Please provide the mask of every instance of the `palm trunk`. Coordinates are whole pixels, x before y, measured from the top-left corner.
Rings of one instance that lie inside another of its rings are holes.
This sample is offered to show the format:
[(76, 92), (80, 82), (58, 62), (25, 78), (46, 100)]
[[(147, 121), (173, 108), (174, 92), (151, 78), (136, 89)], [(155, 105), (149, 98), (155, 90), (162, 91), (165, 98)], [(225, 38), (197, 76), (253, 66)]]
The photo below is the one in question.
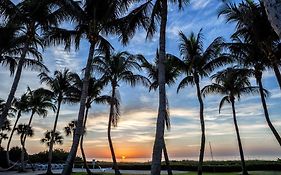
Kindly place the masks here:
[(115, 171), (115, 175), (119, 175), (121, 174), (119, 170), (119, 168), (117, 164), (116, 158), (113, 145), (111, 137), (111, 129), (112, 119), (114, 115), (114, 103), (116, 102), (114, 102), (116, 86), (114, 85), (112, 85), (112, 93), (111, 98), (110, 111), (108, 125), (108, 133), (107, 131), (109, 145), (110, 149), (113, 162), (113, 167)]
[(279, 0), (263, 0), (263, 2), (265, 7), (266, 13), (267, 11), (268, 18), (273, 28), (278, 35), (280, 39), (281, 37), (281, 8), (281, 4)]
[(21, 149), (21, 165), (18, 171), (21, 172), (25, 171), (24, 159), (25, 157), (25, 147), (24, 143), (25, 145), (24, 140), (25, 134), (23, 133), (20, 138), (22, 148)]
[(91, 74), (91, 65), (94, 53), (95, 45), (95, 43), (91, 43), (89, 54), (86, 67), (85, 69), (85, 73), (83, 81), (83, 85), (81, 97), (80, 102), (80, 106), (78, 116), (77, 128), (75, 134), (71, 148), (70, 152), (68, 156), (65, 164), (66, 164), (63, 170), (62, 175), (69, 175), (71, 174), (73, 165), (76, 155), (79, 144), (79, 141), (81, 137), (83, 130), (83, 124), (85, 109), (86, 105), (86, 101), (88, 94), (89, 81)]
[(281, 146), (281, 140), (280, 136), (275, 128), (271, 122), (268, 111), (266, 102), (265, 97), (265, 95), (263, 89), (263, 85), (261, 80), (261, 76), (260, 78), (257, 78), (257, 80), (259, 87), (260, 93), (262, 104), (264, 111), (265, 118), (269, 127), (274, 135), (280, 146)]
[(168, 153), (165, 142), (165, 141), (164, 139), (164, 144), (163, 151), (166, 165), (167, 169), (167, 171), (168, 175), (173, 175), (172, 170), (170, 164)]
[(18, 122), (21, 115), (21, 111), (19, 111), (17, 115), (17, 117), (12, 129), (9, 139), (7, 144), (6, 153), (7, 165), (10, 167), (11, 166), (10, 163), (9, 151), (11, 140), (12, 142), (13, 133), (14, 135), (15, 129), (16, 127)]
[[(35, 111), (32, 111), (32, 113), (29, 120), (28, 126), (30, 127), (35, 113)], [(25, 146), (25, 140), (26, 142), (27, 135), (24, 135), (23, 142)]]
[(56, 130), (59, 114), (61, 106), (62, 99), (61, 101), (61, 96), (59, 96), (58, 104), (55, 120), (53, 128), (51, 135), (51, 139), (49, 147), (48, 160), (48, 165), (46, 174), (53, 174), (52, 171), (52, 167), (51, 162), (52, 164), (52, 158), (54, 142), (54, 138)]
[(235, 106), (234, 97), (232, 97), (231, 102), (232, 106), (233, 118), (236, 132), (238, 143), (240, 155), (242, 167), (242, 175), (248, 175), (248, 173), (246, 169), (245, 161), (244, 156), (242, 145), (240, 137), (239, 130), (236, 117)]
[(25, 44), (25, 45), (22, 53), (17, 66), (17, 69), (13, 82), (10, 92), (6, 101), (6, 103), (1, 116), (0, 119), (0, 126), (2, 126), (7, 119), (7, 116), (10, 108), (12, 104), (12, 100), (13, 100), (20, 80), (23, 67), (25, 58), (28, 50), (28, 43)]
[(166, 112), (166, 100), (165, 79), (165, 65), (164, 65), (166, 53), (165, 49), (166, 47), (166, 36), (167, 14), (167, 0), (162, 1), (163, 5), (161, 11), (161, 17), (160, 32), (159, 47), (160, 45), (159, 54), (158, 71), (159, 93), (159, 104), (157, 121), (156, 128), (156, 132), (153, 150), (152, 159), (151, 171), (151, 175), (160, 175), (161, 171), (161, 166), (162, 152), (164, 144), (164, 124)]
[(197, 95), (200, 106), (200, 116), (201, 130), (202, 134), (201, 135), (201, 143), (199, 159), (198, 170), (198, 175), (202, 175), (203, 169), (203, 163), (205, 148), (205, 130), (204, 113), (204, 105), (203, 100), (201, 94), (200, 86), (199, 82), (199, 78), (198, 76), (194, 78), (197, 80), (195, 80), (197, 91)]
[(273, 63), (272, 66), (277, 80), (279, 85), (280, 90), (281, 88), (281, 74), (277, 64), (275, 63)]
[(81, 152), (83, 160), (84, 166), (86, 169), (88, 175), (92, 175), (92, 172), (91, 172), (89, 167), (87, 163), (86, 157), (83, 146), (84, 133), (85, 131), (87, 119), (89, 110), (89, 107), (86, 107), (85, 118), (84, 116), (83, 131), (83, 135), (81, 136), (80, 145)]

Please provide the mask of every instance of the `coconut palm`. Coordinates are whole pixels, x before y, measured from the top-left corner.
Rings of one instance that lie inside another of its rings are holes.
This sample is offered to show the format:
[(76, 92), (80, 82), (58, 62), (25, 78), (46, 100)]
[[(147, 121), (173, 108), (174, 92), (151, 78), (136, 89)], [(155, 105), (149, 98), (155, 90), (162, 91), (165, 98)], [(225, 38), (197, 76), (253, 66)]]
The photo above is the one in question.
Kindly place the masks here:
[(21, 148), (22, 146), (21, 151), (21, 166), (19, 168), (19, 172), (25, 171), (25, 163), (24, 161), (26, 152), (25, 143), (25, 138), (27, 137), (31, 137), (35, 134), (34, 133), (32, 129), (31, 126), (30, 126), (26, 124), (19, 124), (17, 128), (16, 127), (17, 133), (19, 136), (20, 134), (20, 138)]
[(269, 61), (268, 60), (266, 55), (259, 49), (255, 43), (251, 43), (244, 39), (238, 38), (233, 38), (233, 43), (229, 43), (228, 45), (230, 50), (238, 57), (237, 60), (241, 65), (250, 69), (253, 69), (254, 75), (255, 78), (260, 90), (260, 95), (263, 108), (266, 121), (269, 127), (274, 135), (280, 146), (281, 146), (281, 138), (277, 131), (273, 125), (270, 119), (269, 113), (264, 92), (263, 90), (262, 92), (263, 86), (263, 80), (262, 82), (263, 73), (267, 68), (271, 66)]
[(62, 145), (63, 143), (63, 136), (61, 136), (61, 133), (57, 131), (55, 133), (51, 131), (47, 131), (44, 135), (44, 138), (41, 139), (41, 142), (45, 144), (49, 147), (51, 144), (52, 141), (53, 143), (54, 144), (58, 144)]
[(276, 42), (279, 42), (279, 37), (274, 31), (269, 22), (263, 5), (261, 1), (256, 2), (249, 0), (245, 0), (237, 4), (228, 3), (223, 6), (219, 12), (219, 15), (223, 15), (226, 16), (228, 22), (236, 22), (236, 30), (232, 37), (241, 36), (245, 38), (250, 42), (255, 43), (258, 48), (266, 54), (277, 79), (280, 88), (281, 90), (281, 74), (279, 69), (280, 63), (280, 59), (274, 53), (274, 46)]
[(19, 98), (15, 98), (13, 102), (13, 106), (17, 112), (16, 119), (14, 123), (13, 127), (11, 131), (7, 145), (6, 152), (6, 156), (8, 165), (10, 166), (10, 162), (9, 153), (10, 146), (15, 130), (16, 132), (16, 127), (20, 118), (22, 114), (22, 113), (26, 113), (30, 112), (30, 110), (28, 102), (28, 97), (27, 93), (25, 93)]
[(216, 67), (222, 66), (231, 61), (230, 57), (221, 54), (222, 49), (223, 39), (219, 37), (213, 40), (211, 44), (210, 44), (205, 51), (203, 47), (204, 38), (203, 40), (202, 28), (198, 34), (192, 33), (188, 36), (181, 32), (179, 33), (180, 39), (179, 48), (182, 59), (175, 58), (175, 61), (178, 68), (183, 73), (184, 77), (180, 82), (177, 89), (177, 93), (181, 89), (182, 89), (188, 85), (196, 86), (197, 97), (199, 102), (200, 110), (199, 116), (201, 125), (201, 142), (199, 158), (198, 171), (198, 175), (202, 175), (202, 169), (204, 156), (205, 146), (205, 132), (204, 109), (204, 104), (201, 93), (200, 82), (202, 78), (207, 77)]
[(214, 79), (215, 83), (205, 86), (202, 90), (202, 95), (204, 96), (208, 94), (220, 94), (225, 95), (222, 99), (219, 105), (219, 111), (220, 113), (221, 109), (226, 102), (231, 104), (232, 108), (233, 117), (238, 143), (239, 150), (240, 154), (242, 170), (242, 175), (247, 175), (248, 173), (246, 169), (242, 144), (239, 131), (236, 115), (235, 106), (235, 99), (240, 100), (241, 96), (245, 95), (249, 95), (251, 93), (259, 93), (259, 87), (253, 86), (252, 87), (249, 80), (249, 76), (253, 75), (252, 74), (252, 72), (247, 69), (240, 69), (233, 67), (235, 68), (228, 68), (224, 70), (219, 72), (212, 76), (212, 79)]
[(72, 103), (77, 102), (80, 100), (75, 98), (71, 98), (71, 92), (70, 92), (72, 88), (71, 82), (72, 76), (71, 78), (72, 73), (67, 69), (62, 70), (64, 71), (55, 71), (54, 73), (54, 77), (52, 77), (45, 73), (44, 72), (39, 74), (40, 80), (41, 78), (41, 83), (45, 83), (50, 89), (52, 93), (52, 95), (55, 101), (57, 110), (56, 109), (56, 114), (54, 123), (52, 131), (55, 134), (52, 134), (52, 138), (49, 145), (48, 163), (47, 174), (52, 174), (52, 171), (51, 166), (52, 160), (53, 144), (56, 143), (52, 140), (56, 137), (55, 136), (57, 125), (62, 102), (63, 103)]
[[(107, 95), (100, 95), (102, 91), (104, 86), (105, 86), (105, 82), (101, 80), (98, 80), (92, 77), (91, 78), (89, 82), (88, 96), (86, 102), (86, 108), (85, 115), (83, 123), (84, 133), (86, 133), (85, 129), (86, 127), (88, 115), (90, 109), (92, 105), (92, 103), (98, 103), (96, 104), (105, 103), (110, 103), (111, 97)], [(81, 95), (82, 89), (83, 81), (79, 76), (78, 74), (73, 74), (72, 77), (74, 84), (73, 86), (76, 88), (76, 92), (74, 91), (71, 93), (76, 93), (75, 97), (76, 95), (79, 100)], [(84, 167), (85, 167), (87, 172), (89, 175), (92, 174), (88, 166), (84, 149), (83, 145), (84, 137), (85, 134), (81, 136), (80, 145), (81, 152), (84, 163)], [(66, 129), (68, 133), (72, 130), (68, 128)]]
[[(152, 37), (154, 33), (155, 33), (157, 29), (156, 24), (160, 23), (159, 49), (158, 75), (159, 89), (159, 105), (157, 121), (156, 126), (156, 133), (153, 150), (152, 160), (151, 175), (160, 175), (161, 169), (162, 150), (164, 145), (164, 124), (166, 113), (166, 105), (165, 72), (165, 65), (164, 65), (166, 53), (166, 31), (168, 11), (168, 0), (155, 0), (151, 11), (150, 24), (148, 28), (148, 32), (147, 37)], [(171, 0), (170, 2), (178, 4), (179, 9), (182, 9), (183, 5), (187, 4), (190, 0)]]
[(83, 128), (83, 120), (86, 106), (86, 102), (90, 76), (91, 76), (91, 66), (92, 60), (95, 54), (95, 49), (98, 48), (104, 51), (109, 51), (112, 47), (109, 42), (105, 39), (103, 35), (113, 34), (118, 35), (124, 44), (133, 36), (137, 28), (146, 26), (147, 22), (146, 14), (150, 1), (143, 4), (129, 12), (128, 8), (134, 0), (118, 0), (114, 1), (108, 0), (84, 1), (80, 4), (73, 0), (67, 0), (64, 7), (69, 11), (74, 22), (76, 30), (70, 30), (55, 28), (48, 35), (49, 44), (50, 43), (56, 44), (65, 43), (66, 49), (71, 47), (71, 43), (75, 43), (77, 49), (82, 38), (85, 38), (90, 44), (87, 62), (84, 71), (83, 84), (83, 88), (81, 96), (79, 113), (78, 114), (78, 122), (77, 133), (72, 145), (64, 170), (62, 174), (66, 175), (70, 174), (76, 154)]
[(141, 58), (137, 55), (133, 55), (127, 52), (120, 52), (115, 54), (110, 55), (110, 56), (106, 54), (95, 57), (93, 63), (93, 69), (97, 70), (101, 74), (103, 79), (109, 83), (111, 88), (111, 92), (110, 109), (108, 125), (108, 137), (109, 145), (113, 162), (113, 166), (115, 170), (115, 174), (120, 174), (117, 164), (116, 158), (111, 137), (111, 127), (117, 127), (118, 120), (120, 115), (119, 107), (120, 107), (118, 91), (118, 87), (120, 82), (124, 82), (134, 87), (137, 83), (141, 83), (148, 86), (150, 81), (145, 77), (141, 75), (132, 73), (136, 70), (139, 71), (141, 70), (141, 66), (139, 62)]
[[(149, 88), (149, 91), (152, 90), (156, 91), (158, 87), (158, 69), (157, 65), (159, 60), (159, 54), (157, 49), (156, 56), (154, 63), (150, 63), (145, 59), (143, 59), (142, 67), (145, 69), (151, 82), (151, 84)], [(175, 83), (176, 80), (180, 73), (180, 71), (173, 65), (174, 61), (174, 56), (169, 54), (166, 54), (165, 70), (166, 84), (169, 86)], [(168, 168), (167, 169), (169, 175), (172, 175), (172, 171), (170, 166), (168, 154), (165, 142), (165, 140), (164, 138), (164, 143), (163, 150), (166, 164)], [(168, 130), (170, 129), (170, 122), (169, 113), (168, 108), (169, 110), (168, 97), (167, 99), (166, 106), (167, 104), (166, 110), (165, 123)]]
[(8, 138), (8, 134), (6, 133), (2, 133), (1, 131), (0, 136), (0, 147), (2, 150), (2, 142), (3, 140), (7, 140)]
[(42, 34), (49, 29), (49, 27), (58, 25), (58, 24), (65, 16), (65, 12), (53, 4), (59, 3), (61, 1), (49, 0), (40, 1), (34, 0), (23, 0), (16, 4), (11, 0), (2, 0), (0, 3), (0, 12), (5, 21), (9, 25), (14, 25), (19, 29), (16, 31), (17, 35), (17, 40), (20, 44), (19, 47), (21, 48), (17, 54), (18, 61), (17, 64), (17, 69), (15, 73), (14, 79), (7, 99), (6, 106), (1, 116), (0, 121), (1, 126), (6, 119), (10, 107), (11, 107), (13, 99), (17, 89), (21, 77), (22, 69), (29, 63), (25, 61), (27, 56), (34, 56), (35, 59), (30, 60), (42, 61), (41, 55), (38, 49), (39, 47), (44, 48), (43, 44)]

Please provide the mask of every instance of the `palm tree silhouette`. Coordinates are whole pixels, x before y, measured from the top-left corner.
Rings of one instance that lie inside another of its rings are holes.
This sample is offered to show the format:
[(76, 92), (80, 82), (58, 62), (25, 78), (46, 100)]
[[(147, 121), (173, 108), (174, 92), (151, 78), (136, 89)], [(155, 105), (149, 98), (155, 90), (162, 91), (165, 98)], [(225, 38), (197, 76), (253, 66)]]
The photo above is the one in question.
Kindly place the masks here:
[(237, 38), (233, 38), (233, 42), (232, 43), (228, 43), (228, 46), (232, 53), (237, 56), (237, 60), (240, 64), (249, 69), (252, 69), (253, 73), (253, 74), (260, 89), (260, 96), (263, 108), (266, 121), (269, 127), (274, 135), (280, 146), (281, 146), (281, 138), (278, 132), (273, 125), (270, 119), (269, 113), (266, 101), (266, 95), (262, 89), (264, 89), (262, 79), (263, 75), (263, 71), (272, 66), (271, 65), (267, 56), (260, 50), (256, 43), (252, 43), (251, 41), (247, 41), (246, 39), (235, 37)]
[(222, 99), (219, 105), (219, 111), (220, 113), (221, 109), (225, 103), (226, 102), (230, 103), (232, 107), (233, 118), (237, 137), (239, 150), (240, 154), (242, 170), (242, 175), (246, 175), (248, 174), (245, 163), (243, 150), (240, 135), (236, 116), (235, 103), (235, 99), (240, 100), (240, 99), (242, 95), (247, 95), (257, 93), (259, 93), (259, 87), (253, 86), (252, 87), (249, 80), (249, 76), (253, 75), (252, 74), (252, 72), (247, 69), (241, 69), (237, 68), (233, 67), (235, 68), (228, 68), (213, 75), (212, 78), (214, 79), (215, 83), (205, 86), (202, 90), (202, 95), (204, 96), (207, 94), (220, 94), (225, 95)]
[(141, 66), (139, 62), (141, 58), (137, 55), (133, 55), (126, 52), (118, 52), (120, 53), (113, 54), (109, 56), (107, 55), (101, 55), (94, 58), (93, 65), (93, 69), (97, 70), (101, 74), (103, 79), (109, 83), (111, 87), (111, 92), (110, 109), (108, 125), (108, 137), (109, 145), (113, 162), (113, 166), (115, 170), (115, 174), (120, 174), (119, 168), (118, 168), (115, 154), (111, 137), (111, 126), (117, 127), (118, 120), (120, 115), (119, 107), (120, 107), (119, 99), (120, 97), (118, 93), (118, 87), (120, 82), (124, 82), (131, 85), (131, 86), (135, 86), (137, 83), (141, 83), (147, 86), (149, 85), (149, 80), (145, 77), (141, 75), (132, 73), (135, 70), (141, 71)]
[(63, 143), (63, 136), (61, 136), (61, 133), (57, 131), (55, 133), (52, 131), (48, 131), (44, 134), (44, 138), (41, 139), (41, 142), (45, 144), (49, 147), (50, 147), (51, 143), (52, 141), (53, 143), (51, 144), (58, 144), (62, 145)]
[(26, 153), (25, 142), (25, 138), (28, 137), (32, 137), (34, 135), (34, 131), (32, 130), (31, 126), (30, 126), (26, 124), (19, 124), (17, 128), (16, 127), (17, 133), (19, 136), (20, 134), (20, 138), (21, 148), (22, 146), (21, 151), (21, 166), (19, 168), (19, 172), (21, 172), (25, 171), (25, 163), (24, 161)]
[[(142, 66), (146, 71), (151, 82), (151, 84), (149, 88), (149, 91), (153, 90), (156, 91), (158, 87), (158, 67), (157, 67), (159, 59), (159, 54), (157, 49), (156, 56), (154, 63), (149, 63), (144, 57), (142, 61)], [(166, 84), (169, 86), (175, 83), (176, 80), (180, 73), (180, 71), (173, 65), (174, 61), (173, 61), (175, 56), (174, 56), (170, 54), (166, 54), (165, 69)], [(174, 174), (172, 172), (171, 166), (170, 168), (169, 158), (165, 142), (165, 138), (164, 140), (163, 152), (164, 154), (165, 160), (167, 167), (168, 174), (170, 175)], [(168, 102), (168, 99), (166, 96), (167, 100), (166, 105), (166, 112), (165, 121), (166, 127), (169, 131), (170, 127), (169, 106)]]
[(72, 0), (67, 0), (64, 7), (69, 11), (73, 20), (76, 25), (74, 30), (69, 30), (58, 28), (54, 28), (48, 35), (48, 43), (58, 44), (65, 43), (66, 49), (70, 49), (71, 43), (75, 43), (76, 48), (78, 48), (80, 44), (80, 40), (84, 38), (89, 42), (90, 46), (86, 66), (84, 70), (83, 85), (78, 116), (78, 124), (76, 137), (74, 138), (70, 153), (66, 162), (66, 165), (62, 174), (67, 175), (71, 173), (72, 166), (75, 158), (79, 143), (80, 138), (83, 132), (83, 123), (86, 105), (86, 101), (88, 94), (89, 80), (91, 76), (91, 66), (92, 60), (95, 54), (95, 49), (98, 48), (103, 51), (109, 51), (113, 48), (108, 41), (104, 38), (103, 34), (107, 35), (111, 34), (118, 35), (123, 44), (127, 43), (129, 39), (133, 36), (137, 28), (142, 27), (146, 27), (147, 23), (146, 13), (147, 11), (147, 7), (150, 3), (149, 1), (143, 4), (129, 12), (127, 8), (131, 5), (132, 1), (128, 1), (118, 0), (114, 1), (108, 0), (84, 1), (81, 5), (77, 2)]
[(10, 166), (10, 160), (9, 151), (11, 142), (19, 120), (22, 114), (22, 113), (26, 113), (30, 112), (30, 108), (28, 102), (28, 97), (27, 93), (25, 93), (19, 98), (14, 98), (13, 105), (13, 106), (17, 112), (17, 114), (15, 122), (11, 131), (7, 145), (6, 152), (6, 156), (8, 165)]
[(55, 101), (57, 110), (56, 109), (56, 114), (54, 123), (52, 131), (55, 134), (51, 134), (52, 138), (49, 145), (48, 164), (47, 173), (45, 174), (53, 174), (51, 165), (52, 161), (53, 145), (55, 142), (52, 140), (55, 139), (55, 135), (57, 126), (57, 124), (62, 103), (72, 103), (80, 101), (78, 100), (80, 99), (73, 98), (70, 96), (72, 87), (71, 83), (72, 77), (71, 78), (72, 73), (67, 69), (62, 70), (64, 71), (55, 71), (54, 73), (54, 77), (52, 77), (47, 74), (43, 72), (38, 75), (41, 79), (41, 83), (45, 83), (50, 89), (52, 93), (52, 95)]
[(204, 50), (203, 45), (204, 40), (202, 32), (202, 28), (197, 35), (192, 32), (188, 37), (183, 33), (179, 32), (180, 40), (179, 48), (182, 59), (175, 58), (175, 62), (177, 67), (183, 73), (184, 77), (180, 82), (177, 89), (177, 93), (181, 89), (188, 85), (195, 85), (200, 108), (199, 116), (201, 125), (201, 142), (199, 158), (198, 171), (198, 175), (202, 175), (203, 158), (204, 160), (205, 142), (206, 138), (205, 133), (204, 108), (204, 104), (201, 93), (200, 82), (202, 78), (206, 77), (216, 68), (222, 66), (231, 61), (231, 59), (225, 55), (223, 57), (221, 53), (223, 41), (222, 37), (218, 37), (212, 41), (212, 43), (208, 46), (206, 50)]
[[(18, 42), (20, 42), (20, 46), (21, 48), (17, 54), (18, 56), (17, 69), (15, 73), (14, 79), (7, 99), (5, 108), (0, 118), (0, 127), (6, 119), (9, 109), (10, 108), (20, 80), (23, 68), (31, 62), (26, 62), (26, 57), (30, 55), (34, 56), (38, 62), (42, 62), (42, 57), (39, 51), (38, 47), (44, 48), (44, 44), (43, 39), (41, 34), (45, 33), (51, 26), (55, 26), (65, 17), (65, 13), (59, 8), (55, 8), (54, 4), (60, 3), (58, 2), (50, 0), (43, 1), (31, 0), (25, 0), (20, 2), (16, 4), (9, 0), (2, 0), (0, 3), (0, 11), (8, 26), (16, 26), (17, 30), (16, 31), (17, 35), (19, 35)], [(35, 60), (28, 59), (32, 62)]]
[[(90, 109), (92, 105), (92, 103), (96, 103), (98, 104), (103, 103), (101, 104), (108, 103), (109, 105), (111, 98), (111, 97), (107, 95), (100, 95), (105, 85), (105, 81), (94, 79), (96, 78), (91, 77), (90, 81), (89, 79), (89, 83), (88, 96), (86, 102), (86, 108), (84, 120), (83, 124), (84, 132), (85, 133), (86, 133), (85, 129), (86, 127), (88, 115)], [(74, 86), (76, 89), (71, 92), (76, 94), (72, 96), (76, 96), (77, 99), (80, 99), (81, 94), (82, 90), (83, 81), (78, 74), (72, 74), (72, 80), (74, 83), (73, 87)], [(83, 145), (84, 137), (85, 134), (81, 136), (80, 145), (81, 152), (86, 170), (89, 175), (92, 174), (88, 166), (84, 149)]]
[[(159, 89), (159, 105), (157, 121), (156, 126), (156, 132), (153, 150), (152, 160), (151, 175), (160, 175), (161, 171), (161, 167), (162, 151), (164, 144), (164, 125), (166, 113), (166, 94), (165, 83), (166, 85), (165, 78), (165, 68), (166, 46), (166, 30), (168, 14), (168, 0), (155, 0), (151, 12), (150, 22), (149, 26), (147, 30), (147, 37), (150, 38), (153, 36), (157, 29), (156, 24), (160, 23), (159, 49), (158, 75)], [(179, 9), (183, 9), (183, 5), (187, 4), (190, 0), (171, 0), (169, 2), (178, 4)]]

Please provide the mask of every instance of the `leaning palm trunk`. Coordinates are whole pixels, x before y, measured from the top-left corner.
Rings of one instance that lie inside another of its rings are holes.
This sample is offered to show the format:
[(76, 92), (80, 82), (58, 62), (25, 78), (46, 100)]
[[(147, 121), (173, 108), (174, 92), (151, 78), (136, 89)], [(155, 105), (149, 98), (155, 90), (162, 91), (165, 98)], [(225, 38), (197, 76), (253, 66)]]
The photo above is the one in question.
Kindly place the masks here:
[(19, 82), (21, 77), (22, 71), (24, 65), (24, 61), (28, 50), (28, 43), (25, 44), (25, 45), (22, 53), (17, 66), (17, 70), (14, 78), (10, 92), (6, 101), (6, 103), (1, 116), (0, 121), (0, 128), (3, 125), (7, 118), (8, 113), (15, 95)]
[(165, 161), (167, 168), (168, 175), (173, 175), (172, 170), (170, 164), (168, 153), (165, 142), (165, 139), (164, 141), (164, 145), (163, 150)]
[(257, 80), (259, 88), (262, 104), (264, 111), (265, 118), (269, 127), (274, 135), (280, 146), (281, 146), (281, 140), (280, 136), (275, 128), (271, 122), (268, 111), (266, 102), (265, 97), (264, 91), (263, 89), (263, 85), (261, 80), (261, 76), (256, 78), (258, 79)]
[(239, 149), (241, 161), (242, 167), (242, 175), (248, 175), (248, 171), (247, 173), (245, 162), (243, 150), (240, 136), (239, 131), (239, 130), (236, 117), (235, 106), (234, 97), (231, 97), (231, 101), (233, 116), (234, 123), (237, 137)]
[(61, 96), (60, 96), (58, 101), (58, 105), (56, 115), (54, 124), (53, 129), (51, 135), (50, 145), (49, 146), (48, 161), (47, 173), (45, 174), (53, 174), (52, 171), (52, 164), (51, 166), (53, 154), (54, 138), (55, 135), (58, 119), (61, 106)]
[(25, 164), (24, 162), (25, 158), (24, 160), (25, 156), (25, 152), (26, 152), (25, 148), (25, 144), (24, 139), (25, 135), (23, 133), (20, 138), (22, 148), (21, 149), (21, 165), (18, 170), (20, 172), (26, 171), (25, 170)]
[(161, 16), (160, 33), (159, 46), (160, 44), (159, 54), (158, 71), (159, 93), (159, 105), (156, 130), (156, 134), (154, 144), (152, 157), (151, 174), (152, 175), (160, 175), (161, 171), (161, 166), (162, 152), (164, 144), (164, 123), (166, 112), (166, 103), (165, 76), (165, 64), (164, 66), (166, 51), (165, 52), (166, 44), (166, 36), (167, 14), (167, 0), (163, 0), (163, 5), (161, 11)]
[(89, 81), (91, 74), (91, 66), (94, 53), (95, 45), (95, 44), (96, 43), (92, 42), (90, 47), (89, 54), (86, 67), (85, 70), (85, 75), (84, 75), (82, 91), (80, 102), (80, 106), (78, 116), (77, 127), (73, 140), (72, 146), (70, 152), (66, 161), (66, 165), (64, 169), (63, 170), (62, 175), (69, 175), (71, 174), (73, 165), (76, 155), (79, 144), (79, 141), (83, 132), (83, 124), (84, 116), (86, 105), (86, 100), (88, 95)]
[(266, 13), (267, 11), (268, 18), (273, 28), (278, 35), (280, 39), (281, 37), (281, 8), (281, 4), (279, 0), (263, 0), (263, 2), (265, 7)]
[(113, 145), (111, 137), (111, 130), (112, 120), (114, 116), (114, 107), (115, 99), (114, 101), (115, 95), (115, 90), (116, 88), (113, 84), (112, 89), (112, 94), (111, 99), (110, 110), (108, 126), (108, 133), (107, 131), (108, 136), (108, 140), (111, 153), (113, 162), (113, 167), (115, 171), (115, 175), (119, 175), (121, 174), (119, 170), (119, 168), (117, 164), (116, 158)]
[(280, 90), (281, 88), (281, 74), (277, 64), (273, 63), (275, 64), (272, 65), (276, 78), (279, 85)]
[(9, 151), (11, 140), (12, 142), (13, 135), (16, 129), (17, 124), (21, 115), (21, 111), (19, 111), (17, 115), (17, 117), (12, 129), (9, 139), (7, 144), (6, 153), (6, 157), (8, 166), (10, 167), (10, 162)]
[[(89, 110), (89, 107), (86, 107), (86, 109), (83, 125), (83, 135), (81, 136), (80, 145), (81, 152), (84, 164), (84, 166), (86, 170), (88, 175), (91, 175), (92, 173), (90, 170), (90, 169), (87, 163), (86, 157), (83, 146), (84, 135), (86, 126), (87, 119)], [(93, 168), (94, 170), (94, 167)]]
[(201, 143), (199, 159), (198, 170), (198, 175), (202, 175), (203, 167), (203, 163), (205, 147), (205, 131), (204, 114), (204, 106), (203, 99), (202, 99), (198, 76), (194, 78), (197, 80), (195, 80), (197, 91), (197, 96), (199, 101), (200, 107), (200, 115), (201, 131), (202, 132), (201, 139)]

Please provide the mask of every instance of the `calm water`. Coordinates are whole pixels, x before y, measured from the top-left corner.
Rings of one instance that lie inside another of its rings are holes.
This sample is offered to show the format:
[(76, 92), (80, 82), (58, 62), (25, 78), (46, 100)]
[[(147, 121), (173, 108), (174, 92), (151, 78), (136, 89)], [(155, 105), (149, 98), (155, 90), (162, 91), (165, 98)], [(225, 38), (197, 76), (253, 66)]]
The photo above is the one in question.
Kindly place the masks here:
[[(278, 158), (278, 156), (246, 156), (245, 158), (248, 160), (277, 160)], [(127, 158), (123, 159), (119, 158), (119, 159), (117, 158), (119, 162), (147, 162), (151, 161), (151, 158)], [(214, 160), (240, 160), (240, 157), (238, 156), (218, 156), (214, 157)], [(195, 157), (171, 157), (170, 160), (179, 160), (177, 161), (184, 160), (196, 160), (199, 158)], [(112, 161), (111, 158), (89, 158), (88, 161), (90, 161), (93, 159), (95, 159), (97, 161)], [(204, 159), (207, 160), (212, 160), (211, 157), (206, 156)]]

